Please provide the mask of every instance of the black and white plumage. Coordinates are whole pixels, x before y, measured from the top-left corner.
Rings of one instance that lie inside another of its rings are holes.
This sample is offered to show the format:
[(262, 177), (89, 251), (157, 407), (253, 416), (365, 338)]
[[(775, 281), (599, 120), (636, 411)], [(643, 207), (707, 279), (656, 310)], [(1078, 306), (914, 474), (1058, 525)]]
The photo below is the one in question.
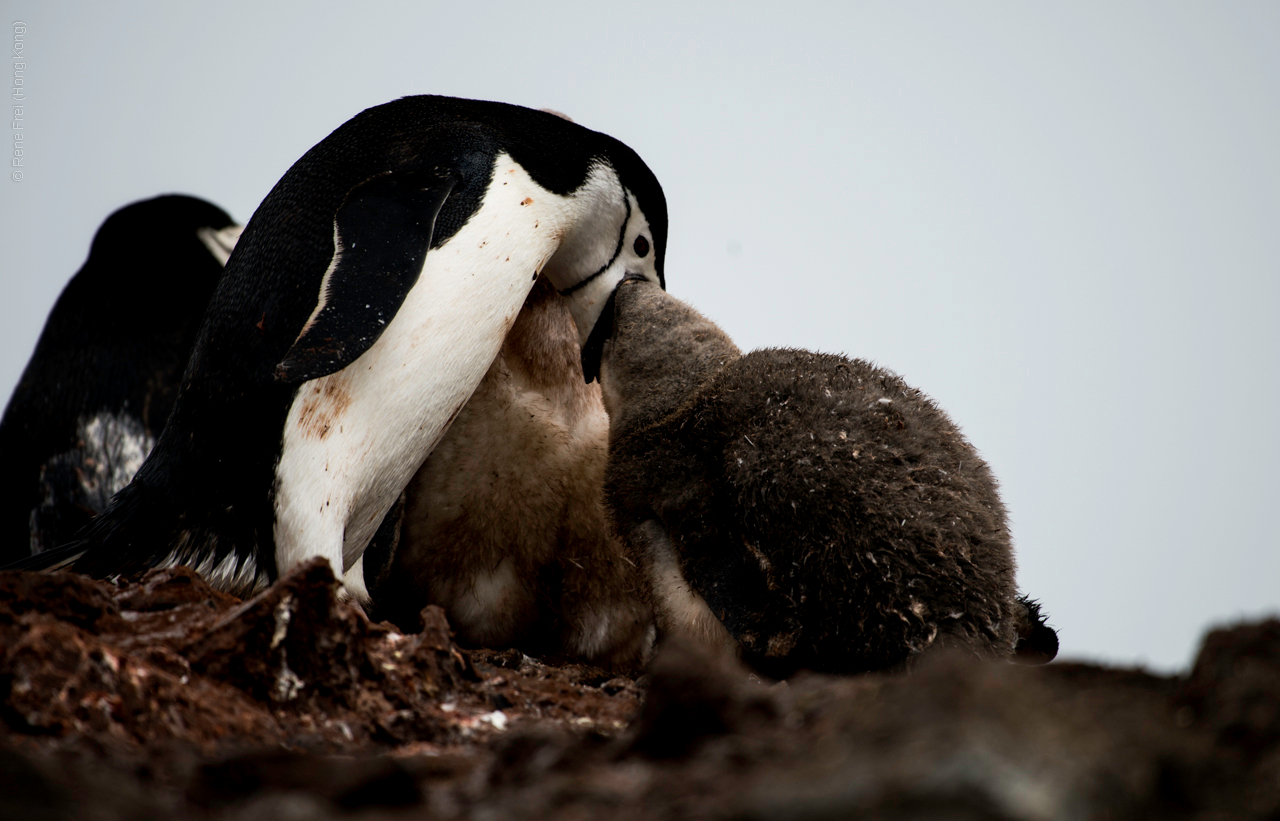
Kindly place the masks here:
[(574, 319), (584, 344), (613, 286), (629, 271), (660, 282), (666, 237), (665, 199), (656, 179), (636, 154), (618, 141), (548, 113), (497, 103), (424, 96), (401, 99), (360, 113), (306, 153), (282, 178), (251, 218), (228, 264), (195, 345), (171, 421), (137, 476), (75, 544), (47, 558), (99, 576), (179, 563), (194, 566), (223, 589), (248, 593), (306, 558), (324, 556), (357, 598), (366, 597), (360, 558), (385, 514), (485, 374), (539, 272), (573, 298)]
[[(651, 614), (642, 596), (637, 567), (625, 556), (605, 514), (602, 489), (609, 426), (597, 380), (585, 380), (583, 366), (594, 368), (593, 353), (584, 354), (571, 307), (580, 293), (559, 294), (546, 277), (539, 277), (482, 381), (404, 491), (402, 513), (390, 512), (365, 554), (365, 579), (374, 600), (373, 619), (388, 619), (409, 630), (417, 629), (425, 605), (442, 606), (459, 643), (496, 648), (516, 647), (531, 655), (581, 658), (603, 667), (634, 672), (642, 667), (654, 640)], [(637, 260), (648, 256), (648, 238), (638, 234), (630, 241)], [(598, 355), (600, 334), (592, 332), (594, 354)]]
[(114, 212), (96, 232), (88, 258), (59, 296), (0, 423), (0, 461), (8, 478), (8, 492), (0, 497), (0, 564), (14, 561), (70, 540), (130, 480), (154, 444), (174, 404), (181, 377), (204, 312), (240, 230), (227, 213), (209, 202), (188, 196), (166, 195), (131, 204)]

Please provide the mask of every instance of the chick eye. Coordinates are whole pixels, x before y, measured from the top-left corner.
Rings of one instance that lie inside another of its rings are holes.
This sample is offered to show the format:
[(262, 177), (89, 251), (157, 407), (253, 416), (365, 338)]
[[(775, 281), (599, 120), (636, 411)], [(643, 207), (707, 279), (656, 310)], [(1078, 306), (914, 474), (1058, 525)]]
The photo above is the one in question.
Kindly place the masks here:
[(650, 246), (649, 242), (645, 236), (639, 234), (634, 241), (633, 248), (636, 255), (642, 258), (646, 256), (650, 250)]

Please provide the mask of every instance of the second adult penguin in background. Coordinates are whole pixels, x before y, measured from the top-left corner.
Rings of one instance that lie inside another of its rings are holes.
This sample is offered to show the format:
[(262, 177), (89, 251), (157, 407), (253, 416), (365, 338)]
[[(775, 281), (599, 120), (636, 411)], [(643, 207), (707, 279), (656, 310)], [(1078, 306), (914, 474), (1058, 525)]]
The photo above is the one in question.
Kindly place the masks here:
[(180, 379), (206, 307), (241, 229), (226, 212), (209, 202), (189, 196), (166, 195), (130, 204), (111, 214), (95, 234), (88, 257), (57, 300), (0, 423), (0, 459), (8, 490), (0, 499), (0, 566), (69, 541), (133, 476), (158, 437), (173, 406)]
[(796, 350), (766, 349), (743, 355), (717, 326), (655, 286), (628, 279), (620, 284), (600, 320), (613, 319), (612, 335), (603, 343), (600, 377), (611, 429), (605, 496), (620, 533), (647, 576), (660, 633), (681, 633), (717, 647), (737, 650), (763, 673), (781, 678), (803, 668), (840, 674), (895, 668), (932, 647), (959, 647), (984, 657), (1049, 660), (1058, 642), (1034, 605), (1016, 596), (1014, 559), (1004, 509), (988, 467), (937, 405), (895, 375), (860, 360)]

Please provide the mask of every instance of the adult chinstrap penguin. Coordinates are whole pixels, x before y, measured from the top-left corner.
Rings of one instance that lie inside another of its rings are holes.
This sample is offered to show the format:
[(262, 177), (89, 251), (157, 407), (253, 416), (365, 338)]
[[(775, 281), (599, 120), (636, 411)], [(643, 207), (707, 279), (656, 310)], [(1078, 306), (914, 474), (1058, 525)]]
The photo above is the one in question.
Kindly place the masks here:
[(69, 541), (133, 476), (156, 441), (173, 406), (184, 369), (203, 315), (240, 230), (227, 213), (209, 202), (189, 196), (166, 195), (130, 204), (112, 213), (95, 233), (87, 260), (60, 293), (0, 423), (0, 457), (9, 483), (0, 505), (0, 565)]
[(515, 647), (532, 656), (582, 658), (601, 667), (630, 671), (642, 669), (653, 641), (652, 616), (641, 593), (642, 579), (608, 524), (603, 501), (603, 478), (607, 452), (608, 422), (597, 382), (585, 383), (580, 362), (579, 337), (568, 305), (543, 276), (535, 285), (482, 382), (407, 487), (398, 544), (386, 572), (378, 573), (377, 550), (371, 545), (364, 565), (374, 604), (372, 616), (415, 630), (421, 610), (431, 603), (444, 608), (459, 643), (494, 648)]
[(128, 573), (164, 564), (192, 564), (222, 589), (248, 593), (310, 556), (325, 556), (357, 598), (367, 597), (360, 558), (386, 513), (487, 371), (537, 276), (543, 273), (570, 301), (583, 345), (615, 284), (629, 271), (661, 282), (666, 233), (665, 201), (657, 180), (637, 155), (620, 142), (551, 114), (505, 104), (423, 96), (400, 99), (356, 115), (304, 155), (271, 191), (245, 227), (199, 333), (170, 422), (138, 474), (76, 543), (47, 558), (96, 575)]
[(996, 484), (987, 466), (938, 406), (894, 374), (859, 360), (798, 350), (768, 349), (742, 355), (723, 331), (688, 306), (641, 281), (625, 280), (614, 295), (612, 336), (603, 343), (600, 377), (611, 426), (605, 497), (622, 537), (646, 571), (660, 632), (686, 634), (714, 646), (735, 651), (767, 675), (783, 677), (801, 668), (846, 673), (895, 668), (933, 647), (959, 647), (982, 656), (1008, 658), (1017, 651), (1042, 662), (1056, 652), (1056, 637), (1034, 605), (1018, 598), (1010, 537)]
[(637, 568), (625, 555), (605, 516), (602, 495), (608, 424), (597, 381), (584, 381), (583, 357), (571, 305), (578, 292), (562, 297), (544, 275), (536, 281), (493, 363), (446, 433), (405, 489), (403, 504), (389, 513), (365, 554), (364, 569), (374, 604), (372, 618), (392, 621), (406, 630), (418, 630), (422, 609), (432, 603), (444, 608), (457, 640), (465, 645), (519, 649), (530, 655), (555, 658), (577, 657), (604, 668), (633, 672), (642, 669), (653, 643), (653, 627)]

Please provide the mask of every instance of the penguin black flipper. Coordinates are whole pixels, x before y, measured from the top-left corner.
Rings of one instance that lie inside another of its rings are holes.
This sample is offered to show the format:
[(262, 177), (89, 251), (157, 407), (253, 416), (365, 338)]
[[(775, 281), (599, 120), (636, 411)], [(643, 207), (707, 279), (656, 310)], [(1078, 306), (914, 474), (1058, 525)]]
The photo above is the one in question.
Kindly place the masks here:
[(388, 173), (374, 177), (354, 187), (334, 216), (334, 258), (322, 282), (317, 308), (275, 371), (276, 380), (294, 384), (332, 374), (354, 361), (378, 340), (420, 275), (434, 232), (435, 219), (457, 181), (451, 177), (423, 180)]

